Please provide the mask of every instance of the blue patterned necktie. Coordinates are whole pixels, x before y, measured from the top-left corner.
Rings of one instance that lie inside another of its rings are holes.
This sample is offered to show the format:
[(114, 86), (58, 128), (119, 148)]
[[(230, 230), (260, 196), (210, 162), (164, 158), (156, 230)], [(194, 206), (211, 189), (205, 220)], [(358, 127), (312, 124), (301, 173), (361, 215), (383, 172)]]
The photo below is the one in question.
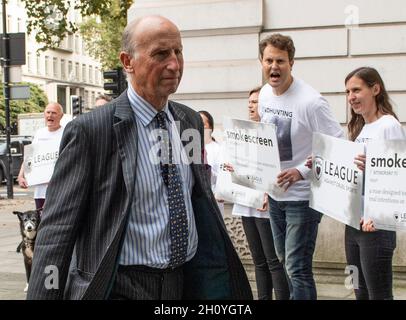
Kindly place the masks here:
[(156, 116), (159, 132), (158, 140), (161, 142), (161, 147), (159, 151), (161, 174), (164, 182), (167, 187), (168, 195), (170, 233), (171, 245), (171, 256), (169, 266), (173, 268), (183, 264), (186, 259), (188, 243), (188, 223), (181, 178), (176, 164), (173, 164), (172, 151), (172, 146), (166, 124), (165, 119), (165, 114), (162, 110)]

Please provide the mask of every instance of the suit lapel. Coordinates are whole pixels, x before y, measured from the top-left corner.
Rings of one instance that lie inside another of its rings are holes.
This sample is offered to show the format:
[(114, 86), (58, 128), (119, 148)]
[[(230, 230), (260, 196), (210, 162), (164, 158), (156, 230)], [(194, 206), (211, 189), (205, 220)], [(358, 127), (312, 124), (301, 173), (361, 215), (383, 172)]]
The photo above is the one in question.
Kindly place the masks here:
[[(182, 139), (182, 135), (185, 129), (192, 128), (192, 126), (187, 119), (186, 115), (181, 109), (176, 107), (172, 101), (169, 101), (169, 108), (172, 114), (174, 119), (177, 124), (179, 123), (179, 128), (178, 126), (180, 137)], [(188, 141), (184, 141), (181, 139), (184, 148)]]
[(127, 95), (127, 90), (117, 99), (114, 117), (114, 122), (113, 126), (117, 141), (119, 151), (125, 184), (128, 192), (129, 197), (132, 197), (134, 189), (134, 182), (136, 174), (136, 166), (137, 154), (138, 140), (137, 125)]
[[(188, 119), (187, 114), (180, 108), (170, 101), (169, 102), (169, 107), (174, 119), (180, 123), (179, 131), (181, 139), (183, 132), (187, 129), (191, 129), (198, 130), (197, 126), (190, 123)], [(204, 190), (205, 186), (210, 188), (210, 180), (207, 180), (208, 175), (206, 170), (206, 166), (201, 164), (202, 163), (197, 163), (191, 162), (191, 166), (194, 177), (196, 182), (199, 187), (198, 190)], [(186, 140), (181, 140), (184, 147), (191, 141)], [(202, 149), (200, 148), (199, 156), (201, 155)], [(199, 140), (199, 144), (201, 147), (201, 141)], [(187, 154), (188, 158), (191, 155)], [(201, 137), (199, 132), (199, 138)], [(199, 158), (200, 161), (203, 158)]]

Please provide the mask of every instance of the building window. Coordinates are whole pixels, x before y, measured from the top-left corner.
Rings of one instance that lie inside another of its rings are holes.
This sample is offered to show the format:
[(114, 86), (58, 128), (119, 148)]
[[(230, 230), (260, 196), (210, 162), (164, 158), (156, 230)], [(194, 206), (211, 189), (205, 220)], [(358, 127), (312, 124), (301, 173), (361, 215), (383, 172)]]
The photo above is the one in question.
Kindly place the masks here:
[(73, 47), (73, 35), (68, 35), (67, 44), (68, 46), (67, 47), (68, 49), (72, 49)]
[(32, 63), (31, 58), (32, 60), (32, 56), (31, 52), (27, 52), (27, 68), (29, 73), (32, 73)]
[(66, 64), (64, 59), (61, 59), (61, 77), (62, 79), (66, 79)]
[(75, 64), (75, 77), (76, 81), (80, 81), (80, 69), (79, 64), (77, 61)]
[(23, 26), (21, 18), (18, 18), (17, 21), (18, 25), (17, 23), (17, 32), (24, 32)]
[(45, 56), (45, 75), (49, 76), (50, 74), (50, 58), (49, 56)]
[(82, 80), (83, 82), (87, 82), (87, 77), (86, 66), (84, 63), (82, 66)]
[(12, 27), (12, 17), (9, 15), (7, 15), (7, 32), (9, 33), (13, 32)]
[(89, 66), (89, 83), (93, 83), (93, 67), (91, 66)]
[(58, 62), (56, 57), (54, 57), (53, 60), (53, 76), (57, 78), (58, 76)]
[(68, 61), (68, 73), (69, 81), (73, 81), (74, 77), (73, 72), (73, 66), (72, 61)]
[(77, 35), (75, 35), (75, 52), (78, 54), (80, 54), (80, 37)]
[(100, 72), (98, 68), (99, 67), (95, 67), (95, 84), (98, 85), (100, 84), (100, 80), (99, 75), (100, 77)]
[(42, 75), (40, 63), (40, 58), (41, 58), (39, 54), (37, 54), (36, 57), (36, 68), (37, 72), (36, 73), (40, 75), (41, 73)]

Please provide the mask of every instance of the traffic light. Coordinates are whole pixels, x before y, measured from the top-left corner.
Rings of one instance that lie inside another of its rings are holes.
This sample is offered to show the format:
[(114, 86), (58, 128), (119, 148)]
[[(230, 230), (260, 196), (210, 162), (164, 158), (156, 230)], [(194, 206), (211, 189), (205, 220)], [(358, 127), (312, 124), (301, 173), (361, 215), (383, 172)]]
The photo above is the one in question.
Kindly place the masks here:
[(79, 115), (82, 114), (82, 101), (81, 96), (71, 95), (71, 104), (72, 116), (74, 117)]
[(104, 81), (104, 90), (109, 90), (113, 92), (110, 95), (114, 98), (120, 95), (127, 87), (127, 82), (122, 68), (117, 68), (112, 70), (106, 71), (103, 72), (103, 78), (108, 81)]

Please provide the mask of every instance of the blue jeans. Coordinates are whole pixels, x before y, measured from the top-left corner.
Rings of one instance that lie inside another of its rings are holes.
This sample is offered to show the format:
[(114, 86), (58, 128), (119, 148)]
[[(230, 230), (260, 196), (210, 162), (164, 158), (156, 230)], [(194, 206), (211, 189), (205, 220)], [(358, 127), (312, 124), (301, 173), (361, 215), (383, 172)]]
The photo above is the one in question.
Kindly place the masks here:
[(364, 232), (348, 226), (346, 226), (345, 233), (345, 250), (348, 265), (356, 266), (358, 271), (358, 289), (354, 289), (355, 295), (357, 300), (393, 300), (392, 283), (392, 261), (394, 250), (396, 246), (396, 233), (393, 231), (379, 230), (375, 232)]
[(287, 274), (292, 300), (317, 300), (317, 295), (316, 288), (313, 276), (312, 265), (313, 255), (315, 248), (318, 227), (322, 214), (310, 208), (308, 201), (275, 201), (270, 196), (270, 218), (276, 252), (280, 261), (283, 263)]

